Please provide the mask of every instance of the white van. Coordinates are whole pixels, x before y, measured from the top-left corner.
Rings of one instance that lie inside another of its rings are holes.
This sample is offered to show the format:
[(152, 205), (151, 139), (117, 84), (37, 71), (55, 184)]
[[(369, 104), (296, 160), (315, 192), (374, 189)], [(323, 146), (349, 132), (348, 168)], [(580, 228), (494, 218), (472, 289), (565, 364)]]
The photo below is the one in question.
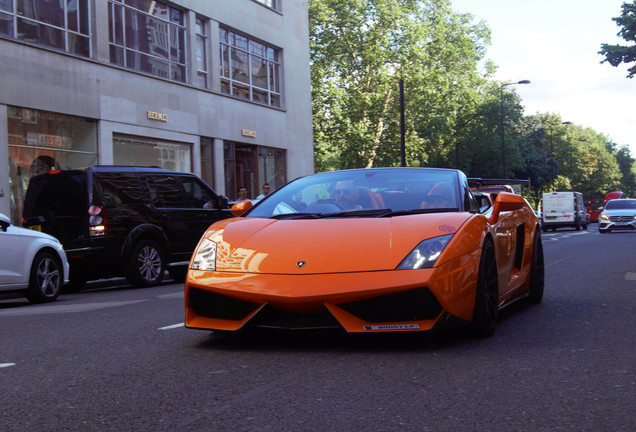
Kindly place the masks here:
[(578, 230), (582, 229), (587, 229), (588, 224), (587, 213), (582, 193), (576, 192), (552, 192), (548, 193), (544, 193), (542, 197), (542, 228), (544, 232), (550, 229), (555, 230), (560, 227), (572, 227)]

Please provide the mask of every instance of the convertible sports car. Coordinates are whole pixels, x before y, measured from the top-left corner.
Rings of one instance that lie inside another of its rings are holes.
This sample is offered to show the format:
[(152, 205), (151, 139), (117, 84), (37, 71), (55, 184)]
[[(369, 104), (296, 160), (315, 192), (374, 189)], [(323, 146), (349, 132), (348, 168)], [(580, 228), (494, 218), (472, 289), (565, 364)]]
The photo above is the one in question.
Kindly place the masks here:
[(467, 178), (461, 171), (429, 168), (375, 168), (320, 173), (295, 180), (253, 205), (249, 200), (236, 203), (231, 210), (237, 217), (215, 223), (204, 234), (191, 260), (185, 287), (186, 327), (230, 332), (258, 327), (298, 330), (339, 328), (351, 332), (424, 331), (466, 323), (476, 335), (493, 335), (500, 309), (519, 299), (537, 303), (542, 299), (544, 287), (544, 262), (539, 223), (532, 209), (522, 196), (501, 192), (492, 206), (481, 209), (469, 187)]

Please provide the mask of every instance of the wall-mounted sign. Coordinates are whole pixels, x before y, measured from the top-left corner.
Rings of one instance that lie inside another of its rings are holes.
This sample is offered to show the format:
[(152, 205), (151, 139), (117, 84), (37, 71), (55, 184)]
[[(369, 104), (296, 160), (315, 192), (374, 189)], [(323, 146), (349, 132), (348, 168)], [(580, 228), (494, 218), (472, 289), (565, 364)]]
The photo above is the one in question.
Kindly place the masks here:
[(168, 121), (168, 116), (167, 114), (151, 111), (147, 111), (147, 118), (152, 120), (156, 120), (166, 122)]
[(256, 137), (256, 131), (246, 130), (247, 129), (243, 129), (241, 130), (242, 136), (254, 138)]

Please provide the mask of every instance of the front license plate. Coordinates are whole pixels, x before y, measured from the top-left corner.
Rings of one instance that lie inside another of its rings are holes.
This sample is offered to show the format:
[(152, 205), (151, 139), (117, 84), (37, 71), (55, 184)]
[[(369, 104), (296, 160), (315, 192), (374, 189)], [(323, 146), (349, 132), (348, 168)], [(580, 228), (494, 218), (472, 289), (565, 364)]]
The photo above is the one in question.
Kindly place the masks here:
[(377, 331), (398, 330), (412, 330), (419, 329), (419, 325), (415, 324), (404, 324), (392, 325), (378, 325), (364, 326), (364, 330), (369, 331)]
[(626, 222), (616, 222), (615, 225), (628, 225), (628, 223)]
[(35, 225), (29, 226), (29, 229), (40, 232), (42, 232), (42, 228), (40, 224)]

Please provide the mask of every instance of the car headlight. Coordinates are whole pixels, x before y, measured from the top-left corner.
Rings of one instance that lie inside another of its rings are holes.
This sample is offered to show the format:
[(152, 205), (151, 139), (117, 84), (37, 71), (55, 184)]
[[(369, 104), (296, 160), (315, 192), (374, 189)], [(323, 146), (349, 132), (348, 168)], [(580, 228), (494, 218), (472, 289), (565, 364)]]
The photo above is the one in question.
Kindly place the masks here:
[(193, 270), (216, 271), (216, 266), (217, 244), (207, 238), (203, 238), (195, 252), (191, 267)]
[(418, 269), (431, 268), (453, 236), (453, 234), (450, 234), (425, 240), (418, 244), (406, 257), (397, 268), (398, 270), (409, 269)]
[(609, 216), (605, 214), (601, 214), (600, 217), (601, 219), (605, 220), (609, 220)]

